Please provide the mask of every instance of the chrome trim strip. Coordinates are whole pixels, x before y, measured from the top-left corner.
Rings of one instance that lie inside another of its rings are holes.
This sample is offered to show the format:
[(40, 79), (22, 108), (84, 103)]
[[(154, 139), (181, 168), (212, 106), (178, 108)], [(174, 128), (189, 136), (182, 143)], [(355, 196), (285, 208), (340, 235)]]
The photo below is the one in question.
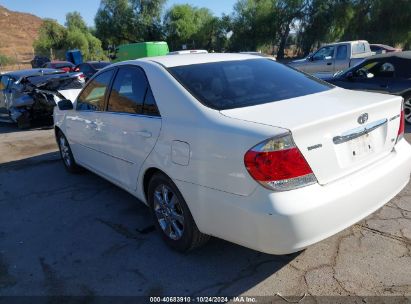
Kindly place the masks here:
[(121, 112), (102, 111), (87, 110), (76, 110), (76, 111), (81, 113), (84, 112), (88, 113), (92, 112), (102, 114), (113, 114), (120, 115), (133, 116), (147, 118), (158, 119), (162, 119), (162, 117), (160, 116), (156, 116), (141, 114), (137, 114)]
[(387, 124), (388, 120), (386, 119), (383, 119), (376, 121), (366, 125), (366, 126), (358, 128), (348, 131), (348, 133), (344, 133), (343, 135), (334, 137), (333, 140), (334, 144), (338, 145), (349, 141), (367, 134), (378, 128), (383, 126)]

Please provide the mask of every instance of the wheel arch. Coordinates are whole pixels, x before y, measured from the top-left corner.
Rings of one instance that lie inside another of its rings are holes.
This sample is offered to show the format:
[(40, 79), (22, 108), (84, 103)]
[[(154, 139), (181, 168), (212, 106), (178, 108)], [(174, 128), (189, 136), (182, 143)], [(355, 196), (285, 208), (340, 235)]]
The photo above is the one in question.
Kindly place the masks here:
[(171, 180), (172, 180), (165, 172), (160, 169), (156, 167), (150, 167), (145, 170), (143, 177), (143, 185), (142, 183), (143, 189), (143, 194), (146, 201), (147, 205), (149, 204), (148, 197), (148, 191), (149, 183), (151, 179), (156, 173), (160, 173), (164, 175), (170, 179)]
[(54, 126), (54, 131), (56, 142), (57, 140), (57, 136), (59, 132), (63, 133), (64, 134), (62, 130), (58, 126)]

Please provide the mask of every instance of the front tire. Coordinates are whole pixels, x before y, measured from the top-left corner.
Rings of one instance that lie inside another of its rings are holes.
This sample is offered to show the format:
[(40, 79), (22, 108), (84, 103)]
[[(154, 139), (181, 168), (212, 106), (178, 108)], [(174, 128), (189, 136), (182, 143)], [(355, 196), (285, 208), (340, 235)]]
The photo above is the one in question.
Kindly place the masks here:
[(151, 213), (157, 229), (161, 234), (164, 241), (173, 249), (180, 252), (185, 252), (203, 245), (209, 240), (210, 236), (204, 234), (199, 231), (188, 207), (183, 197), (173, 182), (165, 175), (158, 173), (151, 178), (148, 189), (148, 200)]
[(82, 171), (82, 169), (75, 161), (69, 144), (67, 139), (61, 131), (58, 131), (57, 136), (57, 141), (59, 148), (61, 157), (63, 161), (63, 163), (67, 171), (71, 173), (78, 173)]

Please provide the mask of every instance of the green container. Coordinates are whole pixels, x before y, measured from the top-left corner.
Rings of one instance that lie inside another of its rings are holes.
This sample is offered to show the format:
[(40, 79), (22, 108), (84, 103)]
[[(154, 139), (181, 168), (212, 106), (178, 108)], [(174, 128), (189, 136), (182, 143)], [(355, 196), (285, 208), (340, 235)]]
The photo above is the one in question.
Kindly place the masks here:
[(145, 57), (162, 56), (168, 54), (169, 50), (167, 42), (140, 42), (142, 43), (125, 44), (121, 45), (116, 48), (115, 55), (112, 61), (115, 62), (119, 62), (127, 60), (132, 60), (141, 58)]

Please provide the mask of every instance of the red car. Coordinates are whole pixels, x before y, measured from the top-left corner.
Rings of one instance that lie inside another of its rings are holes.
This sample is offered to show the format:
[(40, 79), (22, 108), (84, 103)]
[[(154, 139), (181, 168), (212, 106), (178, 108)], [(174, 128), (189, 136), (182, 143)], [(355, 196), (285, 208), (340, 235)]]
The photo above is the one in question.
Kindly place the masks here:
[(381, 44), (370, 44), (371, 51), (375, 52), (376, 54), (380, 54), (394, 52), (399, 52), (403, 50), (401, 49), (392, 47), (387, 45)]
[(48, 62), (43, 65), (42, 68), (48, 68), (64, 70), (66, 72), (74, 72), (75, 70), (75, 66), (73, 63), (66, 61), (50, 61), (52, 62)]

